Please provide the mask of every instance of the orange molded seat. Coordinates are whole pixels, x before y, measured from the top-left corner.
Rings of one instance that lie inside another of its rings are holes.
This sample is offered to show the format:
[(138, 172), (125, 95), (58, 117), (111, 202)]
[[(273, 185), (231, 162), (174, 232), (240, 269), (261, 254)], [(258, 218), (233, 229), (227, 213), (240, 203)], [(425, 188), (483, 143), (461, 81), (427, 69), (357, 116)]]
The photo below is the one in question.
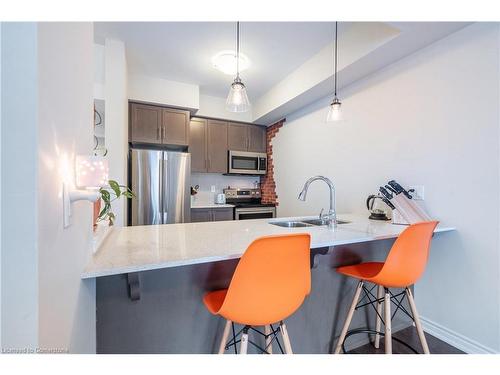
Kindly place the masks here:
[(208, 293), (204, 297), (203, 301), (208, 310), (215, 315), (220, 315), (231, 322), (252, 326), (268, 325), (283, 320), (295, 312), (309, 293), (311, 288), (310, 265), (310, 234), (292, 234), (262, 237), (252, 242), (241, 258), (237, 266), (228, 289), (220, 290)]
[[(377, 313), (375, 330), (363, 330), (358, 332), (368, 332), (375, 333), (374, 347), (379, 349), (382, 304), (384, 304), (384, 319), (385, 331), (384, 336), (386, 353), (392, 353), (391, 312), (391, 301), (397, 305), (399, 310), (402, 299), (395, 302), (396, 297), (391, 294), (388, 288), (405, 288), (404, 295), (408, 300), (415, 324), (424, 352), (429, 354), (429, 350), (410, 288), (421, 276), (424, 271), (428, 257), (432, 235), (438, 223), (437, 221), (431, 221), (413, 224), (406, 228), (398, 237), (391, 249), (385, 262), (369, 262), (337, 268), (337, 272), (360, 280), (335, 349), (337, 355), (343, 347), (351, 320), (358, 303), (362, 290), (364, 290), (370, 304), (375, 305)], [(369, 297), (370, 291), (363, 285), (365, 281), (378, 285), (377, 297), (374, 301)]]
[(414, 284), (420, 277), (424, 271), (427, 262), (430, 246), (431, 238), (438, 221), (430, 221), (413, 224), (406, 228), (398, 237), (391, 249), (385, 262), (368, 262), (355, 265), (340, 267), (336, 271), (342, 274), (387, 287), (403, 288)]

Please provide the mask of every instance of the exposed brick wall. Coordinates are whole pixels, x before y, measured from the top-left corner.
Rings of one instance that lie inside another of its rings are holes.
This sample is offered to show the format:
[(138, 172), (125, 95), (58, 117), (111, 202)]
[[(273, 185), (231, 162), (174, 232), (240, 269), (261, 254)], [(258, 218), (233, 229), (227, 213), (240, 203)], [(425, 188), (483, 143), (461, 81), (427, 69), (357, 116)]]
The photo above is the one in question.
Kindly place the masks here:
[(276, 187), (274, 177), (274, 166), (273, 159), (272, 140), (276, 135), (286, 120), (284, 119), (268, 127), (266, 133), (266, 139), (267, 145), (266, 149), (268, 161), (267, 172), (265, 176), (261, 177), (262, 203), (273, 203), (278, 205), (278, 198), (276, 194)]

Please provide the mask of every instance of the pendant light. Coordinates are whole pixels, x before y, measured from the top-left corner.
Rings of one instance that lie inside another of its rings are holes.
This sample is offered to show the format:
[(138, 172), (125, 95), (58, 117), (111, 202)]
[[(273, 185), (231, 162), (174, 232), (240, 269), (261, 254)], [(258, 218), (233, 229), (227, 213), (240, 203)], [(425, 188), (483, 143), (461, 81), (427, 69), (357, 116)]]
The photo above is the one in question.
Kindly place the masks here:
[(236, 76), (231, 86), (226, 102), (226, 109), (231, 112), (247, 112), (250, 108), (250, 104), (245, 86), (241, 80), (239, 74), (239, 22), (237, 22), (237, 39), (236, 43), (237, 45), (236, 64), (237, 62)]
[(326, 122), (332, 122), (341, 121), (342, 119), (341, 107), (341, 103), (337, 96), (337, 42), (338, 22), (335, 22), (335, 34), (334, 57), (334, 98), (330, 106)]

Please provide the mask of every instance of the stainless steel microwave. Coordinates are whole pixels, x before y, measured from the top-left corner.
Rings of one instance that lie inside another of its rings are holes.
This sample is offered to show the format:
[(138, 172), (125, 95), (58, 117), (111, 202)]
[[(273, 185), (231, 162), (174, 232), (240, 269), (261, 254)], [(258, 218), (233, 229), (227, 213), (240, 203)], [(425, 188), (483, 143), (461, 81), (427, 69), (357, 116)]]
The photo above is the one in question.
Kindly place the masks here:
[(267, 167), (267, 153), (261, 153), (238, 151), (234, 151), (230, 150), (228, 157), (228, 174), (237, 174), (260, 175), (265, 175)]

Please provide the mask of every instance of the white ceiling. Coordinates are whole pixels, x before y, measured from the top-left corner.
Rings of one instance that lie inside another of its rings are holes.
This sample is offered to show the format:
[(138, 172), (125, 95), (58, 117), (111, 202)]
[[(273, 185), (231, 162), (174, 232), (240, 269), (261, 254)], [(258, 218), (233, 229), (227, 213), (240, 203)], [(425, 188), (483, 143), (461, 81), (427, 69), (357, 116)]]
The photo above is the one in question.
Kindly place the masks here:
[[(212, 67), (211, 57), (221, 50), (235, 49), (236, 23), (222, 22), (95, 22), (94, 26), (95, 42), (102, 44), (106, 37), (122, 40), (126, 45), (128, 69), (130, 73), (143, 74), (171, 80), (199, 85), (201, 94), (225, 97), (233, 78), (220, 72)], [(242, 80), (246, 83), (251, 101), (258, 98), (328, 44), (332, 42), (333, 37), (334, 23), (328, 22), (241, 22), (240, 27), (241, 52), (247, 55), (252, 63), (251, 67), (242, 74)]]

